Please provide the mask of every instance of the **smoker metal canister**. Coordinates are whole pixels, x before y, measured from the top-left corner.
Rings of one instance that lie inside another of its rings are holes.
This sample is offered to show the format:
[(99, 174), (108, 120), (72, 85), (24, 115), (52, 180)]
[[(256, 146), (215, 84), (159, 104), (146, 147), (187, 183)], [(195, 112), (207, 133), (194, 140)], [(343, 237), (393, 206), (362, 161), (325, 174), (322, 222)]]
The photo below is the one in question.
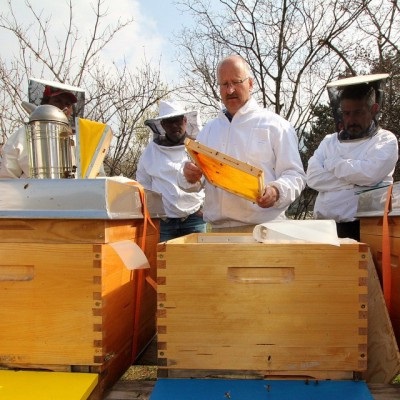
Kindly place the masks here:
[(30, 171), (30, 177), (42, 179), (74, 178), (73, 152), (73, 145), (72, 132), (66, 116), (63, 111), (52, 105), (40, 105), (33, 111), (29, 117), (29, 122), (26, 126)]

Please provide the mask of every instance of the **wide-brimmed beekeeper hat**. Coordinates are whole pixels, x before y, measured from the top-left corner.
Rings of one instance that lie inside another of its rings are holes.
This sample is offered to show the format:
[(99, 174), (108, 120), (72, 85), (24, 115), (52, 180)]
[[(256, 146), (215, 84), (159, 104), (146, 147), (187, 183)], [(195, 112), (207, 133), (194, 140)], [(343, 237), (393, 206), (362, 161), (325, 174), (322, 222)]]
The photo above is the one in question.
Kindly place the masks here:
[(196, 137), (201, 128), (200, 113), (196, 110), (188, 111), (183, 107), (181, 103), (176, 100), (161, 100), (159, 103), (159, 116), (155, 118), (149, 119), (144, 122), (145, 125), (150, 127), (153, 132), (158, 135), (165, 135), (165, 131), (161, 124), (162, 119), (163, 120), (180, 116), (186, 116), (187, 122), (186, 132), (189, 137), (194, 138)]
[(85, 98), (85, 93), (84, 89), (66, 84), (55, 81), (52, 81), (34, 78), (30, 77), (28, 83), (28, 97), (29, 103), (39, 106), (41, 103), (44, 97), (49, 97), (63, 93), (70, 93), (71, 99), (73, 101), (74, 117), (83, 117), (84, 112)]
[[(354, 76), (334, 81), (327, 84), (327, 89), (334, 118), (338, 126), (341, 122), (340, 98), (343, 91), (353, 89), (358, 91), (363, 90), (367, 91), (368, 89), (373, 88), (376, 96), (376, 103), (379, 103), (380, 110), (383, 105), (384, 97), (384, 85), (386, 80), (389, 76), (389, 74), (385, 73), (383, 74), (375, 74)], [(378, 122), (380, 115), (380, 111), (376, 117), (376, 122)]]

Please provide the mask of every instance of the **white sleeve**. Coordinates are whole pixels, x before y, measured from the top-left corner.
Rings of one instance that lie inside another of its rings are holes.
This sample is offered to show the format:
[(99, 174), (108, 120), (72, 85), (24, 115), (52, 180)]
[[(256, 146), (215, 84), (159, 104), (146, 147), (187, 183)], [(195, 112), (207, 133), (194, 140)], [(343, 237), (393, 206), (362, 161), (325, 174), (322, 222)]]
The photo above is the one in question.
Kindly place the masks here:
[(346, 180), (338, 178), (332, 171), (328, 171), (325, 166), (326, 161), (329, 157), (327, 155), (328, 142), (330, 139), (331, 135), (324, 138), (308, 162), (307, 173), (306, 171), (307, 185), (313, 189), (322, 192), (349, 188), (349, 184)]
[(147, 172), (145, 166), (145, 154), (146, 150), (145, 150), (139, 159), (137, 167), (136, 176), (136, 181), (138, 181), (145, 189), (152, 190), (152, 178)]
[(328, 160), (325, 167), (339, 179), (346, 181), (348, 183), (361, 186), (372, 186), (377, 184), (393, 173), (398, 157), (398, 144), (396, 136), (388, 131), (379, 131), (375, 137), (371, 138), (371, 145), (366, 152), (362, 154), (359, 158), (351, 158), (344, 155), (338, 155), (332, 160)]
[(285, 207), (290, 205), (298, 197), (305, 186), (305, 174), (298, 148), (298, 141), (296, 133), (294, 129), (291, 126), (288, 130), (285, 129), (279, 137), (278, 136), (274, 147), (274, 151), (276, 160), (275, 170), (276, 178), (273, 182), (268, 182), (268, 184), (276, 187), (279, 191), (279, 199), (274, 205), (274, 207)]
[(0, 168), (0, 178), (14, 178), (29, 177), (29, 166), (27, 150), (25, 127), (21, 127), (8, 138), (2, 149), (2, 160)]
[(203, 189), (205, 184), (205, 179), (203, 175), (201, 179), (201, 180), (194, 183), (189, 183), (186, 179), (184, 175), (183, 170), (184, 166), (187, 161), (183, 162), (185, 163), (182, 163), (181, 167), (177, 175), (177, 183), (179, 187), (179, 188), (188, 193), (199, 192)]

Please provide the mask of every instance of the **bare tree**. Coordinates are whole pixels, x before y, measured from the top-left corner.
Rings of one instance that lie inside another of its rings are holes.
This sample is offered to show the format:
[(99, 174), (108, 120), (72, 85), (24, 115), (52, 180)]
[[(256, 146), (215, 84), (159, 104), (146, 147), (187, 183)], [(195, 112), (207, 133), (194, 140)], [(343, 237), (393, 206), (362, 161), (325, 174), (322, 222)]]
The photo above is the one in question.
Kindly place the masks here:
[(252, 69), (258, 91), (256, 95), (263, 105), (270, 108), (290, 120), (300, 132), (308, 123), (311, 106), (319, 102), (324, 93), (326, 83), (337, 77), (343, 68), (350, 65), (348, 58), (355, 44), (344, 35), (360, 16), (368, 1), (356, 4), (340, 0), (331, 1), (299, 0), (220, 0), (211, 8), (206, 0), (182, 0), (177, 3), (197, 20), (197, 26), (192, 30), (186, 29), (179, 42), (185, 56), (180, 58), (182, 69), (186, 73), (187, 87), (196, 89), (194, 96), (205, 99), (215, 107), (219, 97), (215, 91), (215, 67), (221, 56), (236, 52), (247, 59)]
[[(358, 29), (366, 33), (369, 40), (360, 44), (359, 50), (369, 64), (377, 61), (383, 63), (388, 53), (395, 54), (400, 54), (400, 8), (398, 1), (390, 0), (376, 0), (378, 1), (368, 3), (364, 10), (365, 19), (358, 21)], [(371, 47), (375, 48), (376, 51), (371, 52)]]
[[(368, 3), (363, 11), (363, 17), (357, 20), (357, 29), (364, 34), (365, 40), (359, 42), (354, 55), (366, 66), (366, 72), (375, 73), (382, 73), (386, 72), (390, 74), (385, 90), (382, 117), (380, 122), (382, 126), (391, 131), (400, 139), (400, 114), (399, 110), (400, 104), (400, 97), (399, 93), (400, 83), (400, 8), (398, 1), (388, 0), (376, 0)], [(400, 179), (400, 160), (397, 164), (394, 175), (395, 180)]]
[(50, 16), (27, 0), (25, 4), (31, 18), (31, 23), (22, 24), (18, 19), (12, 1), (8, 0), (8, 7), (0, 11), (0, 29), (7, 31), (18, 44), (18, 53), (13, 56), (11, 60), (7, 60), (0, 56), (0, 127), (4, 140), (26, 119), (26, 114), (21, 105), (21, 101), (26, 99), (26, 88), (29, 77), (43, 78), (73, 85), (85, 89), (86, 100), (85, 109), (85, 118), (96, 120), (110, 125), (114, 134), (111, 150), (107, 158), (107, 166), (110, 174), (125, 174), (130, 177), (134, 176), (136, 164), (132, 162), (147, 142), (147, 138), (143, 131), (143, 119), (156, 103), (168, 93), (167, 87), (161, 83), (159, 69), (152, 67), (146, 59), (133, 71), (127, 66), (126, 62), (105, 66), (101, 58), (102, 51), (125, 29), (132, 23), (133, 19), (119, 20), (112, 26), (103, 22), (107, 12), (104, 0), (96, 0), (92, 6), (93, 18), (92, 25), (86, 24), (85, 29), (90, 31), (89, 38), (84, 41), (76, 24), (72, 0), (66, 3), (65, 15), (58, 17), (59, 26), (61, 17), (65, 27), (59, 38), (53, 34)]
[(107, 169), (110, 175), (122, 175), (133, 178), (135, 174), (137, 161), (149, 138), (149, 132), (143, 123), (145, 119), (152, 116), (152, 110), (156, 108), (157, 102), (169, 92), (166, 86), (161, 83), (159, 73), (153, 70), (149, 63), (145, 63), (141, 66), (132, 71), (125, 65), (121, 67), (114, 66), (107, 70), (101, 65), (89, 72), (93, 83), (91, 88), (88, 92), (88, 104), (86, 115), (88, 119), (107, 122), (113, 129), (114, 137), (110, 154), (106, 161)]

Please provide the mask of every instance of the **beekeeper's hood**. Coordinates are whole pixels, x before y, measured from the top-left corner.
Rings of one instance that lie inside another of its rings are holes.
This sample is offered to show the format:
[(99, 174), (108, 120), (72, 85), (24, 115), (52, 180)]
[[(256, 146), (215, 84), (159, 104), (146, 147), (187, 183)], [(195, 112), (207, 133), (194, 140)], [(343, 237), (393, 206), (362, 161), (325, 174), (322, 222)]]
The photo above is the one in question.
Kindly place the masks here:
[(161, 124), (162, 120), (175, 117), (184, 115), (187, 118), (186, 135), (192, 139), (195, 139), (197, 135), (201, 128), (201, 123), (199, 113), (197, 110), (188, 111), (176, 100), (161, 100), (159, 104), (159, 116), (155, 118), (146, 120), (144, 124), (150, 127), (153, 132), (155, 137), (159, 135), (163, 136), (165, 135), (165, 131)]
[[(330, 101), (330, 103), (337, 130), (339, 131), (343, 128), (340, 104), (341, 96), (345, 89), (347, 93), (352, 87), (356, 91), (367, 92), (372, 87), (375, 92), (375, 100), (379, 106), (379, 110), (374, 119), (374, 126), (378, 127), (379, 120), (381, 115), (380, 111), (382, 107), (384, 98), (384, 93), (383, 88), (386, 80), (389, 74), (373, 74), (371, 75), (367, 75), (355, 76), (334, 81), (327, 84), (327, 89)], [(370, 135), (367, 131), (365, 135)]]
[(71, 101), (73, 98), (77, 100), (73, 105), (73, 119), (76, 117), (83, 117), (84, 112), (85, 98), (85, 94), (84, 90), (78, 87), (73, 86), (54, 81), (51, 81), (33, 78), (29, 78), (28, 87), (28, 97), (29, 103), (33, 104), (37, 106), (41, 104), (43, 97), (45, 97), (49, 94), (67, 92), (71, 93)]

